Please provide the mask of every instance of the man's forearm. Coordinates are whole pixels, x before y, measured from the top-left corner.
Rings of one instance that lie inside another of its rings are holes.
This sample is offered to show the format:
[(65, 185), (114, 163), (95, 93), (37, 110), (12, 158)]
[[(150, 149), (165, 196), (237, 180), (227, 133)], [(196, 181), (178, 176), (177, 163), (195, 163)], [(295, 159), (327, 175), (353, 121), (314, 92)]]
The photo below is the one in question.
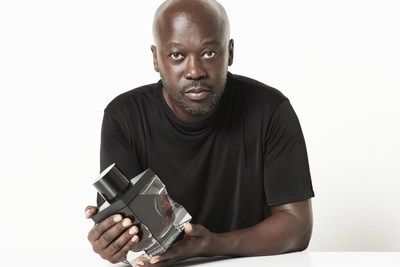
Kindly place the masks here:
[(271, 216), (255, 226), (226, 233), (216, 234), (216, 240), (214, 249), (215, 255), (245, 256), (272, 255), (303, 250), (307, 248), (311, 236), (312, 228), (312, 213), (310, 200), (298, 202), (284, 205), (274, 208)]

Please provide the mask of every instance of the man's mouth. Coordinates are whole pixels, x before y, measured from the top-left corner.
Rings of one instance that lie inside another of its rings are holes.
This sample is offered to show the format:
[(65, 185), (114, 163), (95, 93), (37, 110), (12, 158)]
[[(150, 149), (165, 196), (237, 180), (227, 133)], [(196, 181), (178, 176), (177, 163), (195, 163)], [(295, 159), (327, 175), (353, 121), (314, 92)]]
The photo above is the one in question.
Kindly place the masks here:
[(185, 90), (183, 94), (188, 98), (193, 101), (200, 101), (205, 99), (210, 93), (210, 89), (202, 87), (194, 87), (196, 88), (192, 88)]

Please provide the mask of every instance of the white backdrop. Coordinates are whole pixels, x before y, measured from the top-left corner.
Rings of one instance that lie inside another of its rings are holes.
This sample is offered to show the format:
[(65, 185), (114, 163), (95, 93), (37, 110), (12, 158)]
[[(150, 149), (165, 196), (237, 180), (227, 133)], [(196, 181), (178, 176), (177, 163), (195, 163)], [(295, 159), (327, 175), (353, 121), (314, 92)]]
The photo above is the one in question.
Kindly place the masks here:
[[(400, 201), (400, 140), (400, 110), (399, 106), (400, 88), (400, 2), (395, 0), (355, 1), (347, 0), (325, 1), (308, 0), (274, 1), (235, 1), (221, 0), (231, 19), (232, 36), (235, 40), (235, 59), (230, 71), (255, 78), (279, 89), (290, 99), (301, 121), (307, 144), (316, 197), (313, 201), (315, 224), (310, 250), (357, 250), (400, 251), (400, 213), (397, 206)], [(0, 193), (1, 217), (0, 224), (1, 248), (27, 249), (31, 246), (44, 248), (91, 249), (85, 237), (92, 223), (84, 218), (84, 206), (95, 203), (95, 189), (90, 185), (99, 172), (99, 137), (103, 109), (110, 100), (118, 94), (140, 85), (155, 82), (159, 77), (153, 70), (150, 49), (152, 43), (151, 24), (153, 13), (161, 1), (108, 1), (102, 0), (36, 1), (0, 1), (0, 114), (1, 118), (0, 145), (1, 166)]]

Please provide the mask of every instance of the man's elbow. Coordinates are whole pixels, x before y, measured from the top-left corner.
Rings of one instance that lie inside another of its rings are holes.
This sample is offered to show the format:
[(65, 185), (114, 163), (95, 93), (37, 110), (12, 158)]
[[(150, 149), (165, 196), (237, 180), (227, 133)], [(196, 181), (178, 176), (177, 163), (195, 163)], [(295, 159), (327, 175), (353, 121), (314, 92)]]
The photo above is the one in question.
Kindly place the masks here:
[(310, 243), (311, 237), (312, 237), (313, 227), (313, 214), (310, 200), (303, 202), (305, 206), (304, 205), (303, 212), (299, 214), (301, 214), (301, 216), (297, 216), (298, 227), (297, 242), (296, 247), (296, 251), (303, 251), (307, 249)]
[(307, 224), (302, 226), (298, 233), (298, 235), (295, 242), (293, 252), (297, 251), (297, 252), (306, 250), (308, 247), (309, 246), (312, 234), (312, 223), (307, 223)]
[(298, 244), (297, 251), (303, 251), (307, 249), (309, 245), (311, 238), (311, 234), (307, 237), (302, 238), (302, 240), (300, 240)]

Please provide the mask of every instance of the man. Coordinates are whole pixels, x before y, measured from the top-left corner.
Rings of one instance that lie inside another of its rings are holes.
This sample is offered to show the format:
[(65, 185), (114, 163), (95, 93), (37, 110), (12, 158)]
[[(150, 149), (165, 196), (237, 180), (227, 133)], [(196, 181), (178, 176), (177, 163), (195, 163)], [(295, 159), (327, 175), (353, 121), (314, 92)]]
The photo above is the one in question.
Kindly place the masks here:
[[(229, 73), (228, 68), (233, 62), (234, 41), (229, 38), (229, 22), (223, 6), (213, 0), (168, 0), (160, 6), (155, 15), (153, 29), (155, 45), (151, 47), (155, 71), (160, 73), (161, 81), (132, 90), (117, 97), (105, 109), (102, 129), (101, 148), (101, 170), (114, 162), (129, 177), (133, 177), (148, 168), (152, 169), (166, 185), (169, 193), (174, 200), (183, 205), (193, 217), (192, 223), (186, 225), (184, 238), (170, 247), (165, 253), (155, 256), (149, 260), (141, 258), (135, 263), (142, 265), (166, 266), (180, 260), (198, 256), (228, 255), (237, 256), (269, 255), (304, 250), (308, 246), (312, 229), (312, 215), (310, 198), (314, 196), (311, 181), (305, 144), (298, 120), (287, 98), (278, 91), (254, 80)], [(133, 250), (140, 241), (137, 228), (132, 221), (119, 215), (114, 215), (93, 227), (88, 236), (95, 252), (113, 263), (124, 260), (128, 251)], [(98, 210), (90, 205), (86, 210), (86, 217), (91, 218)]]

